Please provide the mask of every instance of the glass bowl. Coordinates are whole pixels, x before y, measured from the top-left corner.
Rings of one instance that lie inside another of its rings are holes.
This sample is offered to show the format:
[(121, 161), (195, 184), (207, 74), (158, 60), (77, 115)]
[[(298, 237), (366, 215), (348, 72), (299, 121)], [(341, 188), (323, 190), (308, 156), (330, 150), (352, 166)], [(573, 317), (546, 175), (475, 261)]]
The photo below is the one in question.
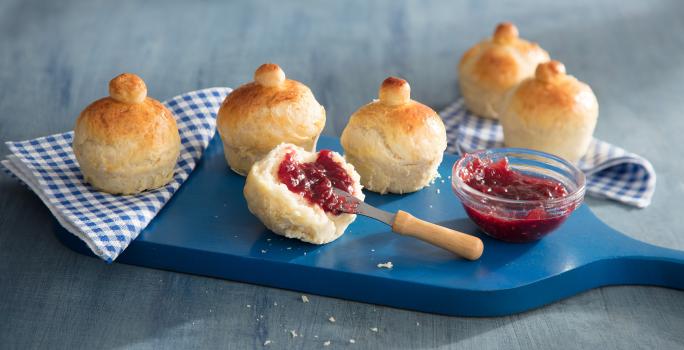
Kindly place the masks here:
[[(585, 175), (571, 163), (551, 154), (528, 149), (514, 148), (498, 148), (479, 151), (467, 154), (455, 163), (452, 169), (452, 189), (463, 205), (468, 216), (488, 235), (499, 240), (518, 243), (536, 241), (558, 228), (582, 202), (585, 191)], [(464, 168), (476, 159), (496, 161), (507, 157), (511, 169), (529, 176), (558, 181), (566, 188), (567, 196), (540, 200), (524, 200), (503, 198), (484, 193), (470, 186), (463, 180)]]

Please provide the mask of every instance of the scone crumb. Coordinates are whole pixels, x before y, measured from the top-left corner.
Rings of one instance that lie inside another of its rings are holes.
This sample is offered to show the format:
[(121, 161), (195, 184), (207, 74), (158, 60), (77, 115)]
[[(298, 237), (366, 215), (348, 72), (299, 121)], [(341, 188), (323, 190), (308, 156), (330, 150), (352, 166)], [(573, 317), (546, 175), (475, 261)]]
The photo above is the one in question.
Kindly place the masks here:
[(276, 306), (278, 305), (277, 302), (274, 302), (273, 305)]
[(246, 305), (247, 308), (251, 308), (251, 305), (249, 304)]
[(331, 341), (327, 340), (329, 341), (326, 341), (323, 343), (324, 347), (325, 345), (326, 347), (331, 345)]
[(331, 315), (328, 319), (331, 323), (335, 323), (336, 321), (334, 317), (332, 316)]
[(373, 327), (369, 329), (373, 332), (378, 332), (378, 328), (377, 327)]
[(267, 346), (273, 342), (270, 340), (266, 340), (263, 344), (263, 346)]
[(377, 264), (378, 269), (379, 268), (383, 268), (392, 269), (393, 267), (393, 263), (390, 261), (389, 261), (385, 263), (381, 263)]
[(436, 190), (437, 195), (438, 194), (442, 193), (441, 192), (439, 188), (437, 189)]
[(353, 344), (356, 343), (355, 339), (349, 339), (349, 343)]
[(303, 303), (309, 303), (309, 300), (307, 296), (305, 295), (301, 295), (301, 299)]
[(292, 338), (294, 338), (298, 336), (298, 335), (295, 330), (290, 330), (289, 332)]
[(262, 248), (261, 253), (264, 254), (268, 251), (267, 250), (263, 250)]

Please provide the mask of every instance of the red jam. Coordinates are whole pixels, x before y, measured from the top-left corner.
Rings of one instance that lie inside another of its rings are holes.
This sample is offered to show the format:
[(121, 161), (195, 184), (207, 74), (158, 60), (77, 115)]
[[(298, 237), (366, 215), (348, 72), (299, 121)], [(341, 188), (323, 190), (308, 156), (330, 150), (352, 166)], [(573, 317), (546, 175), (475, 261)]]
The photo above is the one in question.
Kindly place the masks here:
[(345, 200), (333, 192), (333, 187), (352, 194), (354, 190), (353, 181), (344, 168), (334, 160), (332, 150), (323, 150), (318, 153), (317, 161), (309, 163), (301, 163), (295, 160), (292, 151), (286, 154), (278, 169), (278, 179), (287, 186), (290, 191), (301, 195), (311, 203), (317, 205), (327, 212), (337, 215), (341, 213), (353, 211), (353, 204)]
[[(514, 200), (537, 201), (541, 202), (552, 199), (566, 197), (569, 193), (563, 184), (555, 180), (529, 175), (510, 168), (507, 157), (496, 161), (483, 160), (475, 158), (461, 170), (458, 174), (467, 185), (478, 191), (495, 197)], [(480, 207), (471, 206), (464, 202), (465, 209), (470, 218), (486, 233), (495, 238), (510, 242), (528, 242), (536, 240), (557, 228), (567, 217), (574, 208), (568, 208), (559, 213), (557, 209), (552, 213), (541, 204), (528, 210), (517, 208), (507, 208), (505, 204), (499, 204), (493, 205), (484, 210)]]

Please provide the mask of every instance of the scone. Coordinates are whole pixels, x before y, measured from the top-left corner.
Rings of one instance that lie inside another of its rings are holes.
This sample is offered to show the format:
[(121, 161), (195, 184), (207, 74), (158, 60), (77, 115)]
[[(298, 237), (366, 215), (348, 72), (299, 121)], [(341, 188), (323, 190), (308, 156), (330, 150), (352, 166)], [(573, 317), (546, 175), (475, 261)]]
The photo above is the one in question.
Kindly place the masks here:
[(247, 176), (244, 193), (249, 210), (263, 222), (266, 227), (277, 234), (315, 244), (322, 244), (330, 242), (341, 236), (349, 224), (355, 220), (356, 215), (343, 213), (339, 210), (345, 202), (332, 191), (332, 187), (339, 188), (362, 200), (364, 199), (358, 175), (353, 166), (349, 164), (337, 153), (326, 150), (314, 153), (292, 144), (281, 144), (272, 150), (264, 157), (253, 165)]
[(500, 104), (507, 90), (521, 81), (532, 76), (538, 64), (549, 60), (549, 54), (537, 44), (519, 38), (517, 27), (510, 23), (501, 23), (496, 28), (493, 37), (480, 42), (465, 52), (458, 66), (460, 90), (467, 108), (475, 114), (484, 117), (498, 119)]
[(437, 169), (442, 160), (447, 144), (445, 127), (441, 119), (433, 109), (410, 99), (410, 86), (405, 80), (390, 76), (382, 84), (379, 91), (379, 99), (362, 107), (352, 115), (341, 136), (341, 142), (347, 161), (352, 163), (361, 176), (362, 185), (369, 190), (383, 194), (388, 192), (402, 194), (416, 191), (428, 185), (438, 174)]
[(217, 129), (223, 142), (225, 157), (231, 169), (243, 176), (247, 174), (252, 165), (281, 143), (290, 143), (301, 147), (308, 151), (314, 151), (320, 134), (325, 125), (326, 116), (324, 107), (319, 104), (308, 87), (297, 81), (286, 79), (284, 72), (278, 65), (268, 63), (259, 67), (254, 74), (255, 81), (241, 86), (230, 93), (220, 107), (217, 118)]
[(529, 148), (557, 155), (573, 163), (577, 162), (586, 152), (590, 144), (597, 120), (599, 111), (597, 99), (591, 88), (571, 75), (567, 75), (563, 64), (557, 61), (551, 61), (537, 66), (535, 77), (525, 80), (508, 93), (504, 101), (500, 120), (503, 128), (505, 144), (510, 147)]
[(133, 194), (163, 186), (172, 179), (180, 150), (180, 138), (175, 119), (170, 111), (157, 100), (147, 97), (147, 88), (143, 80), (135, 74), (124, 73), (111, 80), (109, 84), (109, 96), (96, 101), (83, 110), (77, 120), (74, 132), (73, 149), (85, 180), (98, 190), (114, 194)]

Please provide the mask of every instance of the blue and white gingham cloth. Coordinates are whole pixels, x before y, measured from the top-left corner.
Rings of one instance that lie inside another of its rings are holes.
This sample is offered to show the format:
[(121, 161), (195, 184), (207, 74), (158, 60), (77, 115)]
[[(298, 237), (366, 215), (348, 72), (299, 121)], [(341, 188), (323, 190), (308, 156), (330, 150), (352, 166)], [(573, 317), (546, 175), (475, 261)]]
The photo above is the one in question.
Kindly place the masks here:
[[(579, 162), (578, 166), (585, 174), (587, 179), (586, 192), (590, 196), (612, 199), (630, 205), (642, 208), (649, 205), (655, 190), (656, 180), (656, 173), (649, 161), (642, 157), (606, 142), (594, 139), (591, 144), (587, 153)], [(446, 152), (455, 153), (463, 153), (481, 149), (503, 147), (503, 133), (502, 128), (498, 121), (477, 116), (468, 111), (464, 104), (463, 99), (458, 100), (449, 106), (440, 113), (445, 125), (449, 142)]]
[(12, 174), (20, 179), (34, 191), (47, 206), (62, 226), (85, 242), (95, 254), (108, 262), (112, 262), (149, 223), (189, 176), (215, 133), (216, 127), (216, 114), (221, 103), (231, 90), (227, 88), (211, 88), (182, 94), (164, 102), (176, 119), (181, 139), (181, 151), (172, 181), (164, 187), (130, 196), (113, 195), (95, 190), (84, 182), (72, 149), (73, 131), (25, 141), (7, 143), (12, 154), (2, 163)]

